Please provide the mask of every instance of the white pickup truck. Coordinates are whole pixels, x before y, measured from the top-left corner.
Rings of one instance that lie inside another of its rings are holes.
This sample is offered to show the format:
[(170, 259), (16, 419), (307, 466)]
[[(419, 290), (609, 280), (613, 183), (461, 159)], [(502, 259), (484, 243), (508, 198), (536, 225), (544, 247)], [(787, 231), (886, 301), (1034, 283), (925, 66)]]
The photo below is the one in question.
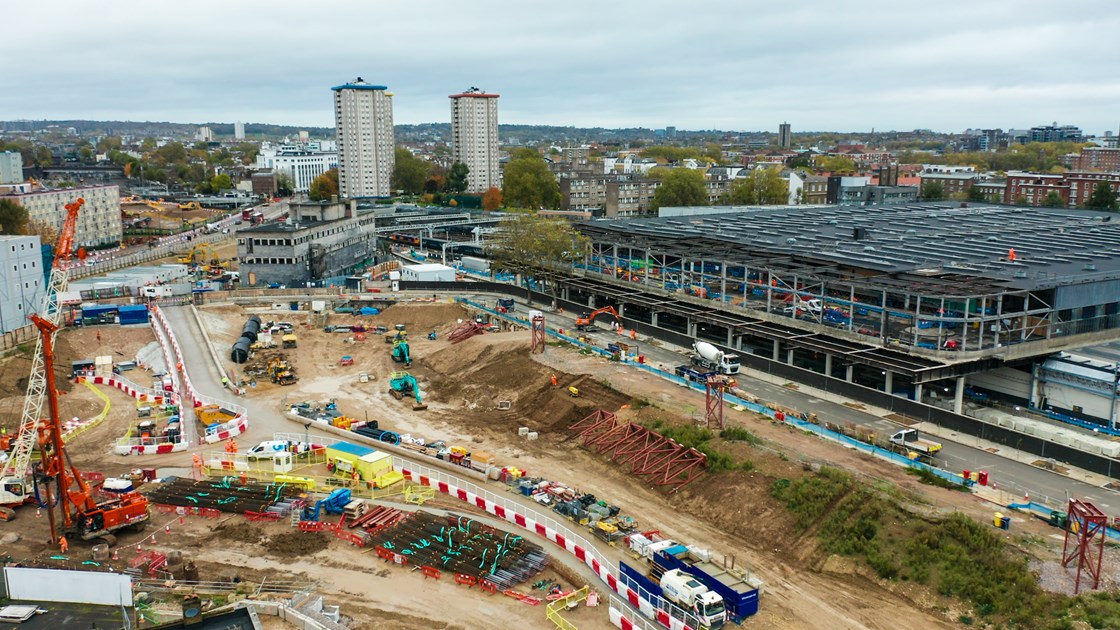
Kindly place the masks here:
[(899, 449), (925, 456), (931, 456), (942, 449), (942, 444), (937, 442), (922, 438), (916, 429), (904, 429), (897, 432), (891, 436), (890, 441), (892, 445)]

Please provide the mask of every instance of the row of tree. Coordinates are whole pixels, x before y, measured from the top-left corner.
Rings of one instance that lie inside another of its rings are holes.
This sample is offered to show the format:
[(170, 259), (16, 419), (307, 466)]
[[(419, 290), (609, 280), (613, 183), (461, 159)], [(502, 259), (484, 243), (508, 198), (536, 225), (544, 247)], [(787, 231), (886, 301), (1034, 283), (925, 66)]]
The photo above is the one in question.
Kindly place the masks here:
[[(707, 183), (703, 174), (698, 170), (683, 168), (666, 169), (657, 168), (650, 170), (650, 176), (661, 180), (651, 203), (652, 209), (670, 206), (699, 206), (708, 205), (709, 199)], [(785, 204), (788, 200), (788, 184), (776, 169), (764, 168), (751, 170), (746, 177), (736, 179), (729, 191), (720, 198), (720, 203), (731, 205), (766, 205)]]

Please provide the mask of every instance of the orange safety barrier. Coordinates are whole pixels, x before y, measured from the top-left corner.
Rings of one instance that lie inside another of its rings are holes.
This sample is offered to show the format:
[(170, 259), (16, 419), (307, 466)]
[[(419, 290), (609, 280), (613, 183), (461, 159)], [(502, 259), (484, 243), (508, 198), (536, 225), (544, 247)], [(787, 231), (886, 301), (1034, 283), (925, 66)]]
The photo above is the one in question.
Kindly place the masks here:
[(220, 510), (212, 508), (198, 508), (198, 514), (204, 517), (209, 518), (219, 518), (222, 514)]
[(335, 528), (335, 537), (344, 540), (359, 547), (364, 547), (364, 539), (359, 535), (343, 530), (340, 528)]
[(479, 581), (480, 588), (485, 591), (492, 594), (497, 592), (497, 586), (491, 582), (484, 579)]
[(394, 554), (380, 546), (375, 548), (376, 555), (384, 560), (392, 560)]
[(163, 504), (155, 504), (154, 506), (159, 512), (168, 513), (174, 513), (180, 508), (177, 506)]
[(430, 578), (441, 579), (441, 572), (437, 568), (425, 565), (420, 567), (426, 578)]
[(473, 587), (479, 581), (473, 576), (458, 573), (455, 577), (456, 584), (465, 585), (469, 587)]

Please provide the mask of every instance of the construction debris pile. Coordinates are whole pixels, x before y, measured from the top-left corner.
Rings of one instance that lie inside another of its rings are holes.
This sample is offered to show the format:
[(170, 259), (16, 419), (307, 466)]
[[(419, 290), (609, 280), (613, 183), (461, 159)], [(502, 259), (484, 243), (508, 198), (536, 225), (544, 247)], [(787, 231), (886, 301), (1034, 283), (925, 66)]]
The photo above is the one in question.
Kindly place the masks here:
[(237, 477), (226, 476), (218, 480), (195, 481), (190, 479), (173, 477), (152, 485), (145, 493), (151, 503), (192, 508), (214, 509), (222, 512), (233, 513), (253, 512), (262, 513), (275, 513), (278, 517), (291, 512), (292, 502), (298, 499), (302, 488), (285, 484), (244, 482)]
[(608, 543), (613, 543), (638, 530), (638, 524), (634, 519), (621, 513), (621, 508), (598, 498), (594, 494), (578, 492), (561, 483), (539, 478), (523, 478), (506, 480), (509, 484), (515, 487), (522, 495), (530, 497), (539, 504), (551, 506), (554, 511), (580, 525), (588, 527), (593, 534)]
[(392, 526), (383, 529), (372, 537), (371, 546), (406, 556), (409, 564), (465, 575), (486, 581), (503, 590), (528, 580), (548, 567), (549, 557), (541, 547), (526, 541), (520, 536), (494, 529), (465, 516), (439, 516), (422, 510)]

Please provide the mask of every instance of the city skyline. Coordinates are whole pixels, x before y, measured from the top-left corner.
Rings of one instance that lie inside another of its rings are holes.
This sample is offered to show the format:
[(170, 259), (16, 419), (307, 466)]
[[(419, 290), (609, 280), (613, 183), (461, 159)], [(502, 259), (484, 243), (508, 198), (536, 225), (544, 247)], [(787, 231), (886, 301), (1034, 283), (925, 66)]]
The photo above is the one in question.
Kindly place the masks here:
[[(774, 131), (783, 120), (800, 130), (930, 129), (950, 133), (969, 127), (1026, 128), (1055, 121), (1097, 133), (1118, 128), (1113, 105), (1120, 96), (1120, 81), (1111, 70), (1120, 62), (1120, 48), (1102, 45), (1072, 62), (1069, 56), (1097, 35), (1104, 39), (1120, 25), (1120, 8), (1093, 2), (999, 2), (905, 7), (879, 11), (842, 11), (822, 2), (799, 3), (796, 7), (733, 5), (716, 10), (680, 11), (678, 3), (648, 2), (638, 12), (623, 4), (567, 3), (563, 9), (494, 1), (447, 8), (429, 1), (383, 6), (329, 0), (317, 10), (201, 2), (198, 13), (212, 18), (186, 27), (177, 8), (116, 1), (110, 8), (67, 0), (53, 0), (50, 26), (56, 41), (80, 43), (82, 64), (66, 46), (58, 52), (40, 46), (38, 29), (11, 29), (0, 48), (11, 59), (21, 50), (36, 50), (36, 63), (14, 66), (6, 78), (12, 89), (0, 92), (0, 119), (163, 120), (181, 122), (244, 121), (323, 127), (333, 126), (331, 104), (322, 91), (344, 77), (360, 76), (393, 89), (398, 123), (447, 122), (446, 95), (469, 84), (503, 95), (502, 122), (516, 124)], [(19, 4), (9, 9), (10, 23), (40, 24), (41, 9)], [(378, 36), (367, 36), (374, 17)]]

